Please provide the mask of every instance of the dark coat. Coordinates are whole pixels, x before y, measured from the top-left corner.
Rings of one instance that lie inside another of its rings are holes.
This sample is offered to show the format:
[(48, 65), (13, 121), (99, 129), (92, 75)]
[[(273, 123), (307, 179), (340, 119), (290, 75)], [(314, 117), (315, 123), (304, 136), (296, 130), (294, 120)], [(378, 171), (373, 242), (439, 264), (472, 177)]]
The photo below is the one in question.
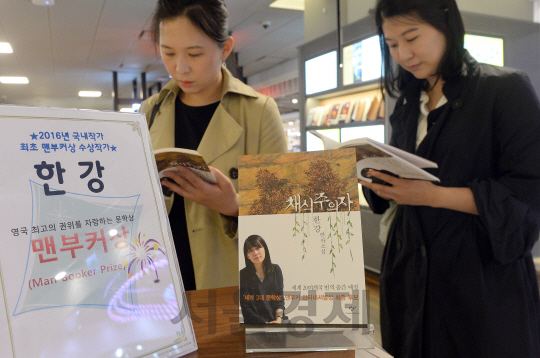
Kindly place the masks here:
[(276, 319), (276, 310), (281, 308), (284, 311), (283, 280), (283, 276), (281, 268), (276, 264), (272, 264), (273, 268), (272, 273), (266, 274), (262, 283), (256, 274), (254, 269), (246, 267), (240, 270), (240, 304), (244, 323), (249, 324), (269, 323)]
[[(480, 215), (472, 215), (450, 210), (427, 207), (399, 205), (385, 249), (381, 275), (381, 322), (384, 348), (397, 358), (429, 357), (438, 358), (475, 357), (540, 357), (540, 305), (537, 278), (530, 251), (539, 236), (540, 220), (540, 105), (528, 78), (524, 73), (477, 63), (467, 54), (463, 74), (459, 79), (445, 83), (443, 91), (449, 103), (429, 113), (428, 121), (435, 121), (416, 152), (415, 145), (419, 112), (419, 87), (411, 86), (400, 99), (390, 120), (392, 127), (392, 145), (436, 162), (440, 168), (428, 171), (440, 178), (440, 185), (447, 187), (470, 187)], [(373, 212), (380, 213), (387, 209), (387, 202), (370, 191), (364, 190)]]

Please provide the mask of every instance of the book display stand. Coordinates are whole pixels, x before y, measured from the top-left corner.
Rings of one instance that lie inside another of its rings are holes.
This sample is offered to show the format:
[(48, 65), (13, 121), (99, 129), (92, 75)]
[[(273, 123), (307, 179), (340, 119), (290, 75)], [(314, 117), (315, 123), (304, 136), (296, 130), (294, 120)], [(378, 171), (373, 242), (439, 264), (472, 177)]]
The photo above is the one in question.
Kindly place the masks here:
[(369, 322), (365, 283), (361, 226), (355, 148), (347, 148), (329, 151), (240, 156), (239, 161), (239, 190), (240, 212), (239, 218), (240, 308), (240, 321), (245, 329), (246, 352), (284, 352), (352, 350), (373, 348), (374, 327)]
[(374, 347), (374, 327), (371, 323), (358, 328), (336, 328), (293, 325), (295, 326), (252, 328), (246, 328), (245, 332), (246, 350), (247, 353), (269, 352), (295, 352), (318, 351), (332, 351), (347, 350), (370, 349)]
[[(246, 327), (245, 331), (246, 353), (275, 352), (297, 352), (320, 351), (334, 351), (349, 350), (370, 349), (374, 348), (375, 334), (374, 324), (339, 325), (305, 324), (282, 324), (280, 325), (270, 325), (263, 327)], [(361, 304), (364, 317), (369, 317), (367, 296), (363, 295), (362, 304)]]

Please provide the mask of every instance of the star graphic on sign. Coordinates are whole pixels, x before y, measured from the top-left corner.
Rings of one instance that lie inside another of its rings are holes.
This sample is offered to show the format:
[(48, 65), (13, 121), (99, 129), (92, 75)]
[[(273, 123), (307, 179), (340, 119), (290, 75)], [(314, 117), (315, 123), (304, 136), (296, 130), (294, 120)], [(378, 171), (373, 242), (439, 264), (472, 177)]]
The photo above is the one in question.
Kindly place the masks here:
[(38, 137), (35, 133), (33, 133), (30, 135), (32, 138), (32, 140), (37, 140), (37, 136)]
[(117, 147), (113, 145), (112, 147), (111, 145), (111, 150), (114, 151), (116, 151)]
[(61, 222), (68, 220), (72, 218), (71, 216), (65, 215), (68, 211), (69, 210), (62, 210), (62, 204), (60, 201), (58, 209), (53, 209), (54, 211), (54, 213), (47, 213), (47, 215), (53, 216), (57, 221), (58, 225)]

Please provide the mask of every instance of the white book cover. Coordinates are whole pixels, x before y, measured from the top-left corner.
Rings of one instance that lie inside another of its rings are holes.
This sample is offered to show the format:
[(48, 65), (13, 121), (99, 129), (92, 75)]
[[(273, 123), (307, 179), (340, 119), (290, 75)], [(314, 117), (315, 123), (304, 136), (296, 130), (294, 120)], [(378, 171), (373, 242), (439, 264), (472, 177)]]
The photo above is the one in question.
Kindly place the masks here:
[(9, 106), (0, 106), (0, 144), (3, 154), (0, 158), (0, 191), (2, 199), (0, 253), (0, 357), (178, 357), (198, 349), (173, 245), (145, 117), (139, 114), (84, 110)]
[(321, 116), (319, 122), (319, 126), (328, 125), (329, 125), (329, 121), (330, 111), (332, 107), (332, 105), (330, 104), (326, 104), (328, 105), (323, 106)]
[(324, 106), (318, 106), (317, 109), (315, 117), (315, 121), (314, 126), (320, 126), (325, 125), (326, 119), (327, 114), (328, 116), (328, 108)]
[(369, 110), (372, 104), (372, 101), (369, 99), (363, 99), (363, 104), (361, 116), (359, 112), (358, 116), (359, 114), (359, 119), (356, 121), (367, 121)]
[(362, 116), (363, 108), (361, 108), (363, 103), (363, 99), (359, 99), (355, 101), (354, 109), (353, 109), (350, 120), (355, 122), (360, 121), (360, 117)]
[(309, 109), (306, 121), (306, 126), (312, 126), (317, 125), (317, 121), (318, 119), (316, 117), (318, 109), (318, 107), (314, 107)]
[[(330, 151), (243, 156), (239, 157), (239, 190), (240, 206), (239, 229), (240, 297), (240, 322), (246, 325), (262, 325), (275, 323), (288, 324), (359, 325), (367, 323), (362, 235), (355, 164), (355, 150), (350, 148)], [(277, 319), (279, 309), (284, 310), (282, 319)]]
[(369, 169), (387, 172), (403, 178), (433, 181), (440, 181), (439, 178), (421, 168), (438, 168), (437, 163), (387, 144), (381, 143), (372, 139), (367, 137), (355, 139), (342, 143), (337, 142), (326, 136), (316, 131), (308, 131), (322, 140), (325, 149), (352, 148), (356, 149), (357, 171), (358, 178), (367, 181), (373, 180), (365, 175)]

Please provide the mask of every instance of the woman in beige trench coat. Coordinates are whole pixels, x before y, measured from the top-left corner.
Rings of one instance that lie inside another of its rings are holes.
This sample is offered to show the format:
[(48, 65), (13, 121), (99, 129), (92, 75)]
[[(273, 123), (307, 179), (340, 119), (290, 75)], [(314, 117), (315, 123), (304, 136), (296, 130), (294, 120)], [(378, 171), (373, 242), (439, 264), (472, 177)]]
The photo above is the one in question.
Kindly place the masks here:
[[(237, 226), (238, 204), (237, 193), (238, 159), (239, 155), (286, 152), (286, 138), (277, 106), (272, 99), (258, 93), (232, 76), (222, 63), (232, 51), (234, 41), (228, 34), (226, 23), (227, 12), (222, 0), (187, 1), (159, 0), (154, 17), (154, 25), (162, 59), (172, 79), (160, 92), (143, 102), (141, 109), (149, 122), (153, 149), (175, 147), (175, 138), (181, 137), (183, 128), (179, 125), (190, 118), (179, 119), (176, 110), (180, 104), (196, 111), (202, 107), (215, 105), (215, 109), (196, 149), (207, 161), (218, 181), (216, 185), (208, 184), (186, 169), (179, 167), (184, 177), (170, 172), (168, 185), (184, 202), (185, 218), (169, 216), (172, 225), (174, 220), (185, 220), (195, 280), (196, 289), (204, 289), (238, 285), (238, 253)], [(173, 199), (166, 203), (169, 212), (173, 205)], [(179, 242), (174, 237), (178, 255)]]

